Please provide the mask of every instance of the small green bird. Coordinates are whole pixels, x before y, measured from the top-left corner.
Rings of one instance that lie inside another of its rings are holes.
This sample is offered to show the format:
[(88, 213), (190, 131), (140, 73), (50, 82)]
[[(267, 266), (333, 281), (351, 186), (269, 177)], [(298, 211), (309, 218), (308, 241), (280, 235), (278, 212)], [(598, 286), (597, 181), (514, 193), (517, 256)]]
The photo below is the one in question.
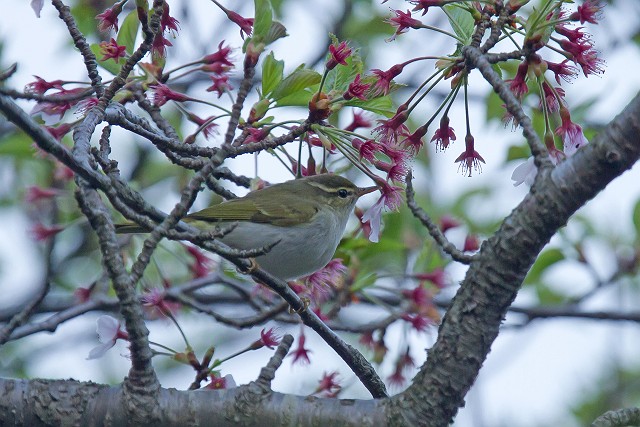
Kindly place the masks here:
[[(312, 273), (324, 267), (332, 258), (343, 234), (349, 217), (359, 197), (377, 190), (377, 186), (360, 188), (347, 179), (334, 174), (322, 174), (284, 182), (248, 193), (245, 197), (230, 200), (184, 216), (183, 221), (201, 229), (217, 225), (237, 224), (233, 230), (219, 240), (233, 248), (242, 250), (255, 249), (279, 242), (265, 254), (257, 257), (256, 261), (262, 269), (283, 280), (292, 280)], [(116, 225), (117, 233), (136, 233), (148, 231), (133, 223)]]

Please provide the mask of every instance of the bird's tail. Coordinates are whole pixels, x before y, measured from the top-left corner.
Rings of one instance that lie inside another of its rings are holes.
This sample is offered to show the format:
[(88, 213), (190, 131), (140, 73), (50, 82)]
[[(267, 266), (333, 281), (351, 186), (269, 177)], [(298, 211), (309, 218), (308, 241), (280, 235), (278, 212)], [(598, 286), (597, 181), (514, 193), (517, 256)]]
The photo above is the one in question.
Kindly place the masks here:
[(143, 233), (150, 231), (132, 222), (126, 222), (128, 223), (115, 224), (116, 233), (120, 234)]

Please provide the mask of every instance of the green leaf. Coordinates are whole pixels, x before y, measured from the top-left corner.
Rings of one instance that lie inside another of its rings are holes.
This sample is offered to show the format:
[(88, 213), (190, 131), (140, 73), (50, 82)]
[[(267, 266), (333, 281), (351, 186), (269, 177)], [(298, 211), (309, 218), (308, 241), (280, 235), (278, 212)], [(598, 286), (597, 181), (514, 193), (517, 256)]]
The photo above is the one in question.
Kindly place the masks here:
[(98, 65), (116, 76), (120, 71), (120, 66), (112, 59), (107, 59), (106, 61), (102, 61), (100, 58), (104, 56), (99, 45), (94, 43), (89, 46), (96, 57), (98, 62)]
[(391, 117), (397, 112), (390, 97), (387, 96), (364, 100), (357, 99), (355, 98), (351, 100), (344, 103), (343, 105), (355, 107), (359, 108), (379, 114), (387, 117)]
[(34, 149), (32, 146), (33, 140), (25, 134), (21, 132), (15, 132), (17, 133), (3, 136), (0, 140), (0, 156), (11, 156), (16, 158), (33, 159), (34, 157)]
[(304, 64), (303, 64), (286, 77), (285, 79), (281, 81), (273, 91), (272, 98), (276, 101), (319, 83), (321, 79), (321, 75), (315, 71), (303, 68)]
[(268, 34), (271, 28), (273, 19), (273, 11), (269, 0), (254, 0), (255, 10), (255, 15), (252, 36), (254, 43), (265, 43)]
[(534, 284), (539, 283), (541, 277), (546, 270), (553, 265), (565, 259), (565, 257), (561, 250), (556, 248), (551, 248), (542, 252), (530, 270), (524, 282), (526, 284)]
[(268, 98), (270, 94), (282, 80), (283, 78), (284, 61), (275, 59), (273, 52), (270, 52), (268, 56), (265, 59), (262, 66), (262, 94), (263, 98)]
[(541, 305), (558, 305), (566, 301), (565, 295), (559, 293), (545, 285), (541, 285), (536, 287), (537, 296)]
[(138, 31), (139, 24), (140, 24), (136, 10), (133, 10), (126, 16), (118, 33), (116, 41), (118, 45), (126, 46), (126, 50), (129, 54), (133, 53), (135, 46), (135, 42)]
[(357, 74), (361, 74), (363, 71), (363, 64), (361, 59), (357, 52), (355, 51), (346, 59), (347, 65), (338, 65), (330, 72), (326, 80), (323, 90), (325, 92), (333, 91), (339, 93), (346, 91), (349, 85), (354, 79)]
[(280, 107), (289, 106), (293, 106), (308, 107), (309, 102), (311, 98), (315, 93), (317, 89), (317, 84), (315, 87), (302, 90), (281, 98), (276, 101), (276, 106)]
[(265, 38), (265, 45), (268, 45), (281, 38), (287, 37), (289, 35), (286, 31), (286, 27), (279, 22), (273, 21), (270, 29), (268, 33)]
[(636, 240), (640, 240), (640, 200), (639, 200), (634, 207), (633, 212), (633, 222), (636, 232)]
[(461, 39), (463, 44), (469, 44), (474, 31), (475, 22), (470, 12), (467, 10), (458, 6), (450, 5), (444, 7), (445, 12), (452, 27), (457, 36)]
[(527, 144), (523, 144), (519, 145), (513, 145), (508, 148), (507, 158), (506, 160), (507, 162), (515, 160), (523, 159), (527, 159), (531, 154), (530, 150)]

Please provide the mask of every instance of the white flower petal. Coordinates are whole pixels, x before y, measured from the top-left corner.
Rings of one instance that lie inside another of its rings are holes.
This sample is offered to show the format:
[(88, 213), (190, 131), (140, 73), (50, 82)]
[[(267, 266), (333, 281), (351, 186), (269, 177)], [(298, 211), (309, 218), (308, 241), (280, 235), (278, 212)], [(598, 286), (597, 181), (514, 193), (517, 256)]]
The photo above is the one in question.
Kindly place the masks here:
[(97, 320), (97, 326), (96, 331), (98, 335), (100, 342), (105, 343), (111, 342), (115, 343), (120, 326), (120, 322), (112, 316), (106, 315), (102, 315)]
[(527, 161), (517, 166), (514, 170), (512, 174), (511, 178), (514, 182), (513, 185), (518, 186), (524, 183), (530, 186), (534, 183), (535, 177), (537, 173), (537, 169), (534, 163), (534, 158), (530, 157)]

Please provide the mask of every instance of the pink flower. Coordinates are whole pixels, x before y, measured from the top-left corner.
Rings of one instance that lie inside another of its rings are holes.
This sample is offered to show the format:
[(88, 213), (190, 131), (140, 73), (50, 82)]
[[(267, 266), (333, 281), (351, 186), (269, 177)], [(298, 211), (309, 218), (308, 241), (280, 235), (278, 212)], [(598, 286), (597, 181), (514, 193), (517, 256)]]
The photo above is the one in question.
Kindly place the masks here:
[(379, 79), (374, 83), (374, 87), (379, 94), (386, 95), (389, 93), (390, 89), (391, 81), (396, 77), (402, 72), (405, 65), (404, 63), (400, 64), (396, 64), (389, 69), (385, 71), (379, 69), (375, 69), (371, 70), (374, 75)]
[(581, 127), (571, 121), (571, 117), (569, 111), (564, 107), (560, 109), (561, 123), (563, 124), (556, 129), (555, 133), (562, 138), (564, 147), (563, 151), (567, 157), (571, 156), (581, 147), (589, 143), (585, 137)]
[(603, 61), (598, 58), (598, 52), (594, 49), (592, 44), (588, 42), (575, 43), (568, 40), (561, 40), (560, 45), (567, 53), (575, 63), (581, 66), (583, 73), (587, 78), (589, 74), (599, 74), (603, 73)]
[(556, 80), (559, 85), (560, 83), (560, 78), (562, 78), (569, 83), (576, 75), (578, 71), (577, 69), (569, 64), (569, 60), (565, 59), (562, 63), (557, 63), (546, 61), (547, 69), (553, 72)]
[(245, 18), (235, 12), (228, 9), (224, 9), (225, 12), (229, 20), (230, 20), (240, 27), (240, 34), (244, 39), (243, 33), (248, 36), (251, 34), (254, 23), (254, 18)]
[(99, 340), (102, 344), (95, 347), (91, 350), (86, 360), (96, 359), (102, 357), (107, 351), (113, 347), (118, 339), (129, 340), (128, 334), (125, 331), (121, 330), (121, 326), (119, 320), (107, 315), (102, 315), (97, 320), (97, 326), (96, 330)]
[(95, 19), (98, 19), (98, 29), (101, 31), (106, 32), (113, 28), (116, 33), (118, 30), (118, 16), (122, 11), (124, 3), (126, 3), (126, 0), (117, 2), (114, 6), (106, 10), (102, 13), (97, 15)]
[(450, 118), (446, 115), (441, 118), (440, 123), (439, 129), (435, 132), (433, 138), (432, 136), (431, 142), (436, 141), (436, 151), (443, 151), (447, 149), (451, 141), (456, 141), (456, 136), (453, 128), (449, 126)]
[(77, 115), (83, 116), (96, 105), (98, 104), (99, 99), (95, 97), (91, 97), (78, 102), (77, 107), (75, 113)]
[(477, 172), (481, 172), (481, 167), (480, 163), (486, 163), (482, 157), (474, 148), (474, 139), (472, 135), (467, 135), (465, 138), (465, 150), (455, 161), (456, 163), (460, 162), (459, 168), (462, 168), (463, 175), (468, 173), (469, 178), (471, 176), (471, 171), (473, 168)]
[(229, 57), (232, 50), (229, 46), (223, 47), (224, 39), (218, 46), (218, 50), (215, 52), (205, 56), (202, 58), (201, 62), (205, 64), (215, 64), (217, 63), (227, 67), (233, 67), (233, 63), (231, 62)]
[(358, 150), (360, 159), (365, 159), (371, 162), (375, 161), (375, 154), (382, 151), (382, 146), (374, 140), (370, 139), (366, 141), (362, 141), (361, 139), (357, 138), (353, 138), (351, 142), (353, 147)]
[(216, 390), (234, 388), (237, 386), (235, 381), (232, 375), (228, 374), (221, 378), (220, 373), (214, 372), (210, 374), (211, 381), (206, 387), (205, 385), (205, 389)]
[(595, 24), (597, 24), (599, 19), (601, 19), (602, 15), (601, 11), (605, 6), (598, 0), (585, 0), (583, 4), (577, 8), (577, 11), (571, 14), (568, 19), (575, 21), (580, 21), (581, 24), (588, 22)]
[(424, 143), (423, 137), (425, 136), (428, 130), (426, 126), (419, 126), (413, 133), (409, 135), (402, 141), (401, 145), (405, 148), (410, 152), (412, 156), (415, 156), (420, 150), (423, 147)]
[(460, 226), (460, 222), (450, 216), (445, 214), (440, 219), (440, 228), (442, 232), (443, 233), (444, 233), (448, 230)]
[(143, 295), (141, 299), (143, 307), (148, 308), (147, 313), (151, 319), (155, 319), (175, 314), (180, 307), (180, 304), (174, 301), (168, 301), (165, 299), (166, 293), (166, 289), (162, 289), (155, 287), (157, 288), (153, 288)]
[(405, 123), (409, 116), (407, 111), (407, 107), (403, 105), (404, 106), (399, 107), (396, 113), (392, 118), (385, 120), (378, 120), (379, 124), (374, 130), (382, 142), (388, 145), (395, 145), (401, 136), (408, 135), (409, 131)]
[(348, 89), (344, 92), (343, 97), (346, 100), (350, 100), (354, 98), (358, 98), (362, 100), (366, 100), (365, 93), (369, 88), (370, 84), (362, 83), (360, 74), (357, 74), (353, 81), (349, 84)]
[(352, 51), (344, 40), (337, 45), (331, 44), (329, 47), (330, 57), (326, 65), (327, 70), (330, 70), (334, 68), (339, 64), (343, 65), (347, 65), (346, 59), (351, 55)]
[(329, 373), (325, 371), (314, 393), (315, 394), (322, 393), (326, 397), (336, 397), (342, 388), (337, 378), (338, 372), (336, 371)]
[(228, 83), (229, 76), (225, 75), (217, 76), (214, 75), (210, 77), (213, 83), (210, 87), (205, 90), (208, 92), (214, 92), (214, 91), (218, 93), (218, 98), (222, 97), (222, 94), (234, 88)]
[(276, 335), (274, 328), (267, 329), (269, 330), (262, 329), (260, 333), (261, 336), (260, 341), (262, 345), (268, 347), (266, 348), (272, 349), (280, 343), (281, 338)]
[(556, 32), (562, 35), (568, 39), (572, 42), (581, 42), (585, 40), (590, 36), (583, 31), (583, 27), (580, 27), (572, 29), (568, 28), (565, 24), (557, 24), (555, 28)]
[(30, 232), (33, 238), (37, 241), (45, 241), (53, 237), (63, 230), (64, 230), (64, 227), (59, 225), (54, 225), (49, 227), (42, 224), (42, 223), (38, 223), (31, 227)]
[(213, 261), (204, 254), (197, 248), (193, 246), (184, 245), (185, 248), (190, 256), (193, 257), (194, 261), (190, 266), (190, 268), (195, 278), (203, 277), (208, 275), (213, 266)]
[(32, 94), (43, 94), (50, 89), (58, 89), (62, 90), (64, 81), (62, 80), (56, 80), (49, 82), (45, 80), (38, 76), (33, 75), (37, 81), (26, 84), (24, 89), (25, 93)]
[(393, 40), (399, 35), (408, 31), (409, 28), (418, 29), (423, 27), (422, 21), (412, 18), (410, 10), (403, 12), (400, 10), (393, 10), (396, 16), (385, 21), (397, 29), (394, 34), (388, 41)]
[(419, 273), (414, 276), (419, 280), (424, 281), (429, 281), (439, 289), (443, 289), (446, 285), (446, 279), (444, 270), (441, 268), (437, 268), (432, 271), (428, 273)]
[(428, 319), (420, 314), (411, 314), (405, 313), (402, 317), (402, 319), (411, 324), (411, 325), (416, 331), (421, 332), (426, 330), (430, 323)]
[(369, 240), (372, 242), (378, 242), (381, 228), (381, 216), (383, 208), (387, 207), (392, 210), (397, 209), (401, 202), (401, 188), (389, 185), (385, 182), (381, 189), (382, 195), (375, 204), (364, 213), (361, 219), (361, 223), (368, 223), (371, 229)]
[(104, 41), (99, 44), (101, 52), (104, 56), (99, 60), (104, 61), (110, 59), (114, 59), (115, 63), (119, 63), (119, 59), (126, 56), (126, 46), (118, 45), (115, 39), (111, 38), (109, 42)]
[(353, 111), (353, 119), (351, 123), (344, 128), (345, 131), (352, 132), (360, 128), (367, 128), (372, 126), (372, 122), (360, 111)]
[(411, 3), (415, 5), (413, 11), (423, 10), (422, 16), (424, 16), (427, 12), (429, 7), (436, 7), (441, 6), (445, 3), (444, 2), (443, 0), (410, 0), (410, 4)]
[(168, 87), (168, 86), (161, 83), (157, 83), (157, 84), (151, 87), (152, 91), (150, 97), (154, 104), (154, 105), (159, 106), (165, 105), (170, 99), (177, 102), (183, 102), (191, 100), (189, 96), (175, 91)]
[(545, 102), (547, 109), (551, 112), (555, 112), (559, 110), (560, 104), (560, 98), (564, 97), (565, 93), (563, 89), (559, 87), (554, 88), (545, 81), (542, 83), (543, 93), (543, 97), (541, 98), (541, 102)]
[(214, 116), (204, 119), (192, 113), (187, 113), (187, 118), (192, 122), (196, 124), (201, 128), (204, 135), (207, 140), (214, 135), (218, 133), (218, 124), (213, 122)]
[(166, 47), (173, 46), (171, 42), (167, 39), (166, 39), (162, 33), (158, 33), (155, 37), (152, 44), (152, 51), (153, 55), (156, 55), (162, 57), (166, 57)]
[(516, 75), (513, 79), (506, 81), (510, 83), (510, 88), (516, 97), (521, 100), (522, 98), (529, 90), (527, 85), (526, 80), (529, 64), (527, 60), (522, 61), (518, 68)]
[(60, 194), (60, 191), (52, 188), (44, 188), (36, 186), (29, 186), (25, 195), (24, 200), (28, 203), (33, 203), (37, 202), (41, 200), (50, 199)]
[(420, 311), (419, 309), (427, 305), (431, 302), (431, 295), (421, 284), (412, 289), (406, 289), (402, 290), (402, 295), (410, 301), (415, 311)]
[(45, 126), (45, 128), (51, 136), (53, 136), (56, 140), (61, 141), (64, 136), (73, 128), (73, 125), (69, 123), (63, 123), (55, 127)]
[(476, 236), (472, 234), (468, 234), (465, 239), (464, 245), (463, 248), (463, 252), (474, 252), (478, 250), (480, 246), (478, 241), (477, 236)]
[(173, 32), (174, 36), (179, 30), (179, 24), (178, 20), (170, 16), (170, 11), (168, 2), (164, 2), (163, 12), (161, 18), (161, 27), (163, 32), (169, 31)]
[(341, 259), (336, 258), (331, 260), (325, 267), (309, 275), (304, 278), (306, 288), (314, 303), (319, 304), (326, 301), (327, 297), (335, 287), (339, 284), (348, 268), (343, 265)]
[(309, 364), (310, 360), (309, 355), (311, 352), (309, 349), (305, 348), (305, 344), (306, 338), (302, 329), (300, 335), (298, 339), (298, 347), (289, 355), (293, 358), (292, 365), (298, 362), (304, 365)]

